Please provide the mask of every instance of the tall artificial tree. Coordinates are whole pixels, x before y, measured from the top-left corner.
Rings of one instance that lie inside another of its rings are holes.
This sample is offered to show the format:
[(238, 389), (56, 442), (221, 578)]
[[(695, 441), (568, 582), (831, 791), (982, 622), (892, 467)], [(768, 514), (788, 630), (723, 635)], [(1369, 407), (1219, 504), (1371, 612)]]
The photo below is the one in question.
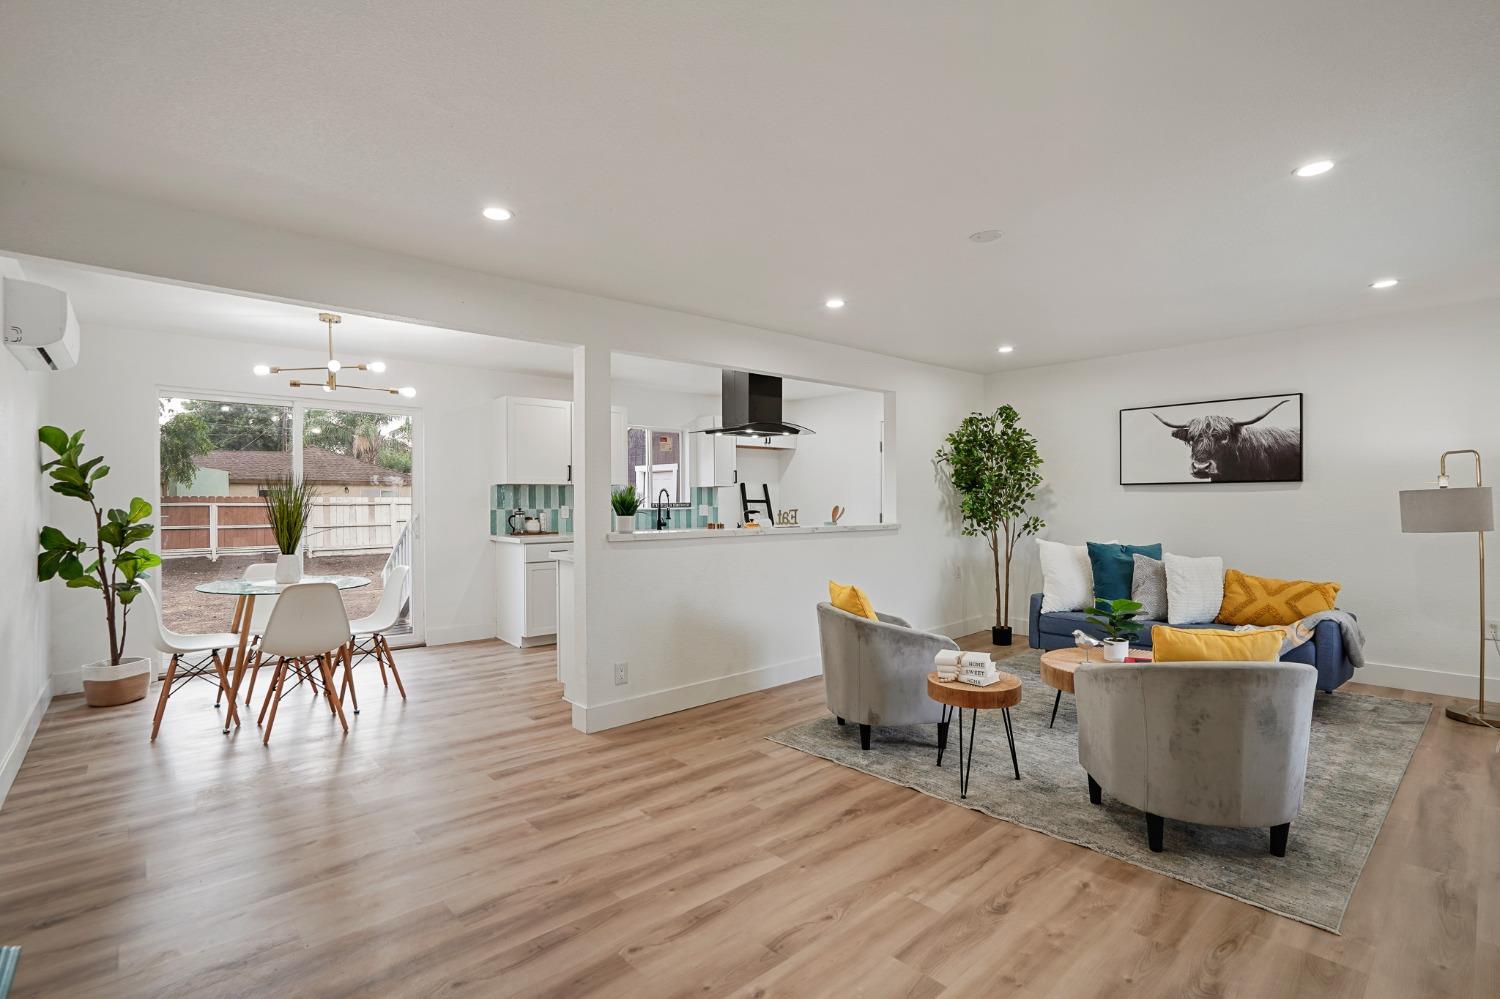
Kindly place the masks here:
[(938, 462), (946, 468), (952, 485), (959, 497), (963, 534), (984, 537), (992, 551), (996, 596), (996, 617), (992, 636), (997, 644), (1010, 644), (1010, 571), (1016, 543), (1046, 526), (1040, 518), (1027, 512), (1043, 479), (1037, 470), (1043, 463), (1034, 437), (1020, 424), (1018, 411), (1007, 403), (988, 416), (977, 412), (965, 418), (935, 455)]

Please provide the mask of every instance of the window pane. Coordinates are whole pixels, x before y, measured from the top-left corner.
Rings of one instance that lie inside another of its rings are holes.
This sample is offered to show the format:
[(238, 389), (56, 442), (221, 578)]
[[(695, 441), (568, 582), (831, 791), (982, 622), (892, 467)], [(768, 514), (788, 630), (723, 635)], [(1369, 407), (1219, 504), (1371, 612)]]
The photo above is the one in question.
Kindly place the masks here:
[(651, 494), (654, 499), (661, 489), (667, 489), (671, 503), (685, 502), (682, 489), (681, 433), (677, 431), (653, 430), (651, 434), (653, 477)]

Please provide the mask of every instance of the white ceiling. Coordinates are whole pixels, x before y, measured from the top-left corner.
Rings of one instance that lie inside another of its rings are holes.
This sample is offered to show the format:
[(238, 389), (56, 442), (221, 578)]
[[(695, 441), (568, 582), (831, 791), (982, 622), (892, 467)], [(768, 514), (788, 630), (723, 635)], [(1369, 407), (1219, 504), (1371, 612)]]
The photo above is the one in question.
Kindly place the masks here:
[[(531, 5), (419, 0), (117, 2), (12, 0), (0, 7), (0, 162), (202, 209), (517, 277), (711, 315), (968, 369), (990, 370), (1366, 316), (1500, 294), (1500, 5), (1491, 0), (1377, 0), (919, 4), (901, 0), (609, 3), (563, 0)], [(1340, 166), (1313, 182), (1290, 177), (1293, 166), (1326, 155)], [(485, 223), (477, 212), (491, 201), (515, 210), (511, 223)], [(974, 245), (968, 233), (998, 227), (1000, 241)], [(1390, 273), (1403, 283), (1381, 294), (1366, 285)], [(835, 293), (850, 303), (836, 314), (820, 304)]]
[[(25, 277), (67, 291), (81, 325), (96, 324), (311, 350), (322, 350), (326, 328), (316, 317), (320, 310), (337, 306), (310, 307), (148, 280), (29, 257), (22, 264)], [(569, 348), (425, 326), (341, 311), (342, 320), (334, 329), (336, 352), (341, 360), (401, 359), (566, 378), (572, 378), (572, 357)], [(721, 390), (721, 370), (710, 366), (625, 354), (611, 354), (612, 379), (650, 389), (718, 397)], [(839, 386), (785, 379), (784, 398), (801, 399), (853, 391)], [(266, 363), (276, 363), (275, 351), (267, 351)]]

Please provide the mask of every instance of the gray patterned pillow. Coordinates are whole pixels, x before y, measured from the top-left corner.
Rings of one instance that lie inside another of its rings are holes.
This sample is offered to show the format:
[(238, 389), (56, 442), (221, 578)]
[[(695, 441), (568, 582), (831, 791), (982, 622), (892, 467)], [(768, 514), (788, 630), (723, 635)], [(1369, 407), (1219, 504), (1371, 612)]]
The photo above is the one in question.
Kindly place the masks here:
[(1138, 616), (1139, 620), (1167, 621), (1167, 582), (1164, 561), (1134, 553), (1131, 598), (1144, 606)]

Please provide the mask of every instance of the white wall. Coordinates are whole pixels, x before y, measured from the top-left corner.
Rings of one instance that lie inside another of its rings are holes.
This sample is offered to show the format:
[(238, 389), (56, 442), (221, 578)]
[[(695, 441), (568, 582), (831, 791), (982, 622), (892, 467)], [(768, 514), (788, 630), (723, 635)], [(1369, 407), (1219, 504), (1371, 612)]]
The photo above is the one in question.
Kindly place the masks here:
[(0, 804), (4, 800), (49, 698), (47, 608), (54, 588), (62, 588), (60, 583), (39, 584), (34, 576), (38, 535), (44, 520), (47, 492), (39, 470), (40, 454), (36, 430), (45, 423), (46, 400), (52, 375), (27, 371), (8, 350), (0, 349), (0, 511), (0, 564), (7, 568), (0, 576)]
[(819, 525), (827, 520), (835, 503), (846, 508), (841, 524), (871, 524), (879, 522), (881, 493), (880, 423), (883, 418), (884, 399), (877, 393), (847, 392), (786, 402), (784, 408), (785, 418), (816, 431), (810, 435), (799, 435), (796, 448), (787, 460), (781, 476), (781, 493), (786, 503), (799, 505), (799, 523)]
[[(987, 379), (987, 404), (1012, 403), (1039, 440), (1047, 485), (1041, 512), (1051, 538), (1075, 544), (1114, 537), (1130, 543), (1163, 542), (1169, 552), (1224, 556), (1226, 565), (1259, 575), (1339, 581), (1341, 606), (1358, 614), (1367, 632), (1370, 667), (1356, 679), (1473, 697), (1477, 664), (1477, 556), (1474, 536), (1401, 534), (1396, 491), (1434, 485), (1440, 451), (1476, 447), (1500, 470), (1500, 302), (1494, 301), (1400, 316), (1001, 374)], [(1117, 413), (1121, 407), (1287, 392), (1304, 392), (1304, 482), (1287, 484), (1119, 486)], [(1041, 587), (1032, 544), (1026, 546), (1017, 572), (1013, 612), (1024, 623), (1026, 597)], [(1456, 460), (1454, 484), (1472, 483), (1472, 465)], [(1499, 600), (1491, 602), (1490, 617), (1500, 618)], [(1500, 578), (1491, 566), (1490, 591)]]
[[(492, 437), (491, 399), (505, 394), (570, 399), (571, 380), (392, 360), (389, 378), (418, 387), (418, 397), (399, 403), (419, 413), (418, 470), (425, 511), (419, 550), (427, 571), (418, 573), (427, 639), (432, 645), (494, 636), (496, 601), (491, 545), (487, 543)], [(104, 454), (113, 471), (103, 482), (109, 503), (122, 506), (134, 494), (157, 503), (157, 397), (160, 389), (292, 398), (297, 394), (279, 377), (256, 378), (249, 369), (257, 362), (317, 364), (322, 358), (316, 353), (232, 341), (115, 328), (91, 322), (83, 326), (82, 360), (76, 368), (54, 375), (47, 418), (68, 430), (85, 429), (90, 453)], [(90, 591), (62, 591), (53, 595), (52, 664), (57, 690), (79, 690), (78, 666), (105, 653), (97, 596)], [(60, 527), (82, 530), (86, 511), (59, 502), (52, 505)], [(134, 629), (129, 637), (132, 654), (146, 654), (145, 635)], [(330, 401), (320, 393), (305, 392), (299, 397), (314, 405)]]
[[(983, 566), (979, 543), (957, 536), (937, 484), (930, 456), (948, 430), (983, 399), (981, 377), (710, 318), (550, 288), (128, 197), (63, 180), (0, 169), (0, 249), (325, 307), (430, 323), (444, 328), (578, 345), (575, 351), (575, 475), (578, 479), (576, 560), (581, 618), (578, 650), (586, 668), (581, 725), (592, 728), (707, 700), (817, 670), (814, 606), (831, 576), (862, 582), (878, 602), (922, 624), (969, 628), (975, 605), (959, 575), (966, 562), (972, 579)], [(890, 392), (894, 404), (887, 431), (887, 493), (899, 494), (900, 532), (875, 537), (835, 535), (706, 543), (611, 544), (604, 539), (609, 519), (608, 354), (614, 350)], [(632, 662), (630, 685), (612, 685), (612, 661)]]

